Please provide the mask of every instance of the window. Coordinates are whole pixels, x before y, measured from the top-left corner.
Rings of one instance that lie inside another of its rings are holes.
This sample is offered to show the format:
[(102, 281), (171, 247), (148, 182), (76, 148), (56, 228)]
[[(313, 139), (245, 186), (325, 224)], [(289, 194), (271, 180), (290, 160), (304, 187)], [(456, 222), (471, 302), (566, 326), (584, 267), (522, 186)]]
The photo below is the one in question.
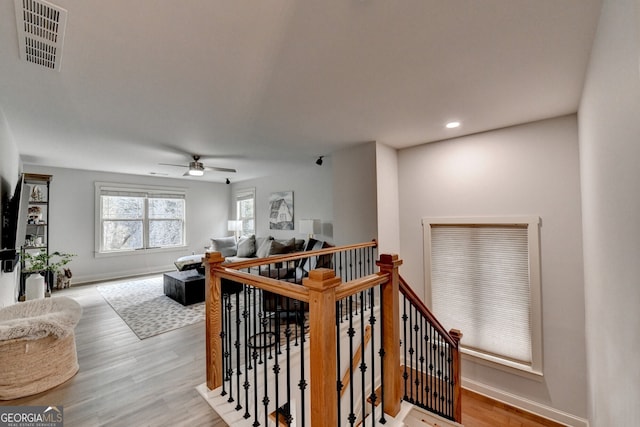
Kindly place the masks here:
[(236, 207), (236, 219), (242, 222), (241, 235), (248, 235), (255, 234), (255, 189), (242, 189), (235, 193)]
[(489, 362), (542, 376), (542, 363), (539, 249), (539, 218), (437, 218), (424, 218), (423, 222), (425, 251), (425, 272), (428, 302), (434, 313), (447, 329), (453, 328), (460, 329), (464, 335), (461, 342), (463, 354)]
[(96, 252), (101, 253), (114, 253), (131, 251), (181, 247), (185, 245), (185, 190), (150, 187), (130, 186), (122, 184), (96, 183), (96, 209), (97, 213), (96, 240)]

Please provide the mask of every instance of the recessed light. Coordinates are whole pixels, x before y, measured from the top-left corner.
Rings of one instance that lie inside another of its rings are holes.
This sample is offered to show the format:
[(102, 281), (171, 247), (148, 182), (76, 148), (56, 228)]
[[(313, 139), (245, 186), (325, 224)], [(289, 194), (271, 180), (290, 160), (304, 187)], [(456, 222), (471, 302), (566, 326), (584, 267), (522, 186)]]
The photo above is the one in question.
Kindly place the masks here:
[(451, 129), (457, 128), (462, 124), (458, 121), (451, 121), (446, 124), (446, 128)]

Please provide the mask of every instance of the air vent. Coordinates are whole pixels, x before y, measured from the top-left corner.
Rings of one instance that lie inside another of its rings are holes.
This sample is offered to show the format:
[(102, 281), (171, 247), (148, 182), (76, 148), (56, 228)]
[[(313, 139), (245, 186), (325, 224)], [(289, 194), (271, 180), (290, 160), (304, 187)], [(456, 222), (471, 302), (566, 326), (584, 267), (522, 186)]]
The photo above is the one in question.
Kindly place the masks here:
[(14, 0), (17, 24), (20, 56), (25, 61), (37, 64), (50, 69), (60, 70), (61, 65), (62, 49), (67, 18), (66, 10), (42, 0)]

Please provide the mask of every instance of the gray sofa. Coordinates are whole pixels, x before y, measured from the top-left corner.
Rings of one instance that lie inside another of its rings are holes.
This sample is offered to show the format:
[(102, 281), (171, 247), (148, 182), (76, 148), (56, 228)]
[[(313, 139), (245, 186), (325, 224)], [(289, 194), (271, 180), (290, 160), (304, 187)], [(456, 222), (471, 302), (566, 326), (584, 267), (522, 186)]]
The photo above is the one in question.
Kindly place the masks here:
[[(332, 246), (325, 242), (311, 239), (307, 242), (303, 239), (275, 239), (271, 236), (265, 237), (256, 237), (252, 235), (243, 237), (236, 241), (234, 237), (212, 238), (212, 243), (208, 250), (220, 252), (225, 258), (225, 263), (229, 263), (260, 258), (267, 258), (272, 256), (319, 249)], [(281, 279), (296, 281), (307, 275), (310, 270), (317, 267), (330, 267), (320, 260), (300, 260), (288, 266), (274, 265), (254, 271), (254, 273)], [(180, 271), (197, 269), (204, 275), (204, 267), (202, 263), (203, 253), (179, 258), (175, 261), (176, 268)]]

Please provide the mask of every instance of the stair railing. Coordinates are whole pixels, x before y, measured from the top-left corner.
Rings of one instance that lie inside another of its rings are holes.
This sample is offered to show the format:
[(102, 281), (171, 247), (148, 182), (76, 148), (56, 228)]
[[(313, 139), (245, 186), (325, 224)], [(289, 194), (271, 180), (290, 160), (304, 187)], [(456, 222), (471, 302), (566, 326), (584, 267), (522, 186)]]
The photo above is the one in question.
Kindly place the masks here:
[(461, 398), (461, 363), (459, 345), (462, 334), (459, 330), (452, 329), (448, 332), (426, 306), (404, 279), (399, 277), (400, 291), (403, 296), (401, 306), (402, 338), (402, 355), (403, 400), (407, 401), (456, 422), (461, 422), (462, 415)]
[[(300, 392), (296, 425), (304, 427), (308, 408), (310, 425), (356, 425), (371, 415), (371, 425), (385, 424), (385, 414), (396, 416), (403, 399), (453, 420), (460, 421), (460, 365), (456, 334), (447, 333), (399, 275), (398, 268), (402, 263), (396, 255), (381, 255), (378, 261), (371, 255), (376, 243), (367, 243), (223, 265), (224, 258), (216, 252), (206, 254), (206, 317), (207, 387), (212, 390), (222, 387), (225, 394), (225, 380), (229, 381), (229, 403), (237, 399), (236, 410), (245, 409), (244, 419), (254, 418), (253, 425), (290, 425), (295, 411), (289, 388), (285, 393), (275, 385), (275, 393), (269, 397), (266, 383), (279, 374), (285, 364), (286, 382), (296, 384)], [(268, 322), (265, 307), (258, 303), (253, 310), (247, 308), (247, 302), (269, 293), (283, 299), (277, 304), (287, 312), (298, 312), (301, 306), (307, 311), (299, 331), (295, 329), (295, 345), (302, 361), (299, 372), (289, 372), (291, 333), (289, 325), (284, 328), (286, 343), (259, 341), (260, 345), (244, 346), (245, 362), (235, 361), (230, 355), (233, 351), (240, 352), (242, 329), (245, 337), (280, 333), (278, 310), (274, 321)], [(313, 266), (331, 266), (311, 270), (305, 278), (284, 273), (310, 259), (314, 259)], [(264, 396), (257, 394), (258, 384), (249, 382), (251, 377), (258, 381), (257, 371), (250, 377), (248, 371), (263, 363)], [(349, 349), (340, 348), (340, 333), (349, 335)], [(346, 388), (352, 404), (346, 408), (341, 407)], [(229, 291), (229, 285), (241, 286), (241, 292)], [(425, 350), (424, 336), (429, 336), (430, 351)], [(249, 391), (253, 387), (255, 403), (249, 402)], [(259, 420), (256, 406), (265, 405)], [(357, 413), (354, 396), (360, 400)], [(350, 355), (346, 360), (339, 355), (345, 352)], [(287, 356), (279, 359), (283, 350)], [(253, 414), (247, 408), (254, 405)]]

